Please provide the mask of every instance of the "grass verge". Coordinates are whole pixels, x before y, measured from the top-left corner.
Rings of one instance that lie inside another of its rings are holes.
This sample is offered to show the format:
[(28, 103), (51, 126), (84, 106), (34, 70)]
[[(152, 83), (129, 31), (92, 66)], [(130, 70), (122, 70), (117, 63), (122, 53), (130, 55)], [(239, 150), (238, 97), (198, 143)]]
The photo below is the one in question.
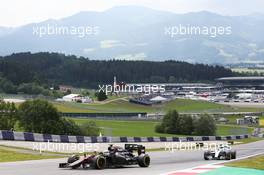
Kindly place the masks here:
[(253, 157), (242, 160), (235, 161), (233, 162), (225, 163), (225, 166), (236, 167), (245, 168), (249, 168), (261, 170), (264, 170), (264, 154), (262, 155)]
[(258, 141), (263, 140), (262, 138), (251, 137), (243, 139), (235, 140), (234, 139), (235, 145), (244, 144), (250, 143)]
[(18, 161), (35, 160), (48, 159), (61, 158), (61, 156), (49, 155), (42, 155), (38, 154), (24, 153), (13, 151), (6, 149), (5, 149), (1, 147), (0, 150), (0, 162), (13, 162)]

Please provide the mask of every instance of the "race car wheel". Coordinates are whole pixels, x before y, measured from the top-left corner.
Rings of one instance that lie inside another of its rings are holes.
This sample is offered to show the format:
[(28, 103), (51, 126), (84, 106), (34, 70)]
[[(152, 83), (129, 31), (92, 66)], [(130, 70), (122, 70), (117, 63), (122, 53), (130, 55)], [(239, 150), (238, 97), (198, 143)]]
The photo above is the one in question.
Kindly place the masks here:
[(236, 159), (236, 151), (232, 151), (234, 152), (231, 152), (231, 159)]
[(204, 154), (204, 160), (209, 160), (210, 153), (206, 152)]
[(227, 160), (231, 160), (231, 152), (227, 152), (229, 153), (225, 153), (225, 159)]
[(217, 160), (227, 160), (227, 154), (229, 153), (224, 152), (220, 152), (217, 158)]
[(138, 158), (138, 163), (140, 167), (148, 167), (150, 164), (150, 157), (146, 154), (142, 155), (141, 154)]
[(93, 162), (94, 164), (94, 168), (97, 169), (104, 169), (106, 165), (106, 159), (102, 156), (96, 156), (93, 161), (95, 162)]

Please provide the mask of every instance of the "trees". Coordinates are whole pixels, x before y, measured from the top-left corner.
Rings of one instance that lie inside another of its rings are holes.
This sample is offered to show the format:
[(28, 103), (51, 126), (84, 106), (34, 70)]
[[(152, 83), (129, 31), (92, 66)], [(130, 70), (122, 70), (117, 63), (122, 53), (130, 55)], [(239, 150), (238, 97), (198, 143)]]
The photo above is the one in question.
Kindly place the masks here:
[(175, 110), (171, 110), (173, 111), (170, 111), (164, 116), (161, 124), (156, 125), (155, 130), (156, 132), (161, 133), (177, 134), (192, 135), (194, 130), (193, 122), (193, 118), (190, 116), (189, 115), (179, 116), (178, 112)]
[(90, 60), (83, 58), (78, 58), (74, 56), (68, 56), (56, 53), (18, 53), (3, 57), (0, 60), (0, 75), (17, 87), (24, 83), (34, 83), (43, 87), (46, 85), (52, 86), (55, 84), (62, 84), (80, 87), (87, 87), (98, 88), (98, 84), (107, 84), (112, 83), (113, 77), (116, 76), (121, 80), (127, 83), (147, 83), (151, 82), (154, 83), (177, 82), (202, 82), (213, 81), (217, 78), (230, 76), (234, 75), (231, 70), (220, 66), (213, 66), (202, 64), (191, 64), (186, 62), (176, 61), (136, 61), (114, 60), (105, 61), (103, 60)]
[(23, 103), (19, 106), (20, 124), (24, 129), (25, 131), (30, 132), (42, 133), (59, 134), (69, 134), (80, 135), (81, 131), (79, 127), (71, 120), (67, 120), (61, 117), (60, 113), (57, 110), (52, 104), (46, 101), (42, 100), (34, 100), (30, 101), (27, 101)]
[(195, 134), (197, 135), (206, 136), (211, 135), (215, 135), (216, 133), (216, 124), (214, 118), (207, 114), (201, 115), (199, 119), (195, 121)]
[(28, 132), (47, 133), (47, 131), (50, 133), (58, 133), (56, 124), (60, 119), (60, 115), (57, 110), (53, 105), (46, 101), (42, 100), (33, 100), (31, 101), (27, 101), (23, 103), (19, 106), (20, 121), (20, 125)]
[(17, 92), (21, 92), (27, 94), (42, 94), (44, 95), (46, 93), (44, 88), (40, 86), (35, 83), (23, 83), (19, 85), (17, 89)]
[(168, 83), (176, 83), (177, 81), (175, 77), (173, 76), (169, 76)]
[(180, 116), (179, 119), (179, 133), (185, 135), (192, 135), (194, 131), (194, 129), (193, 118), (189, 115), (182, 115), (184, 116)]
[(100, 129), (96, 126), (95, 122), (89, 121), (91, 122), (84, 123), (80, 126), (76, 124), (73, 120), (63, 118), (54, 106), (50, 103), (46, 101), (37, 99), (37, 100), (26, 101), (20, 105), (18, 109), (16, 108), (14, 103), (6, 103), (0, 100), (0, 130), (9, 130), (14, 129), (14, 127), (17, 123), (23, 131), (47, 134), (75, 135), (98, 136)]
[(98, 128), (95, 122), (93, 121), (88, 121), (80, 125), (80, 127), (82, 135), (91, 136), (98, 136), (100, 131), (100, 130), (99, 126)]
[(12, 94), (21, 93), (37, 95), (40, 94), (47, 96), (50, 95), (55, 95), (47, 88), (45, 88), (35, 83), (22, 83), (18, 85), (15, 85), (10, 81), (0, 76), (0, 92), (2, 92)]
[(98, 101), (103, 101), (107, 99), (107, 96), (105, 92), (101, 90), (100, 92), (99, 90), (99, 92), (95, 94), (97, 98)]
[(83, 96), (89, 96), (90, 94), (91, 93), (87, 90), (82, 90), (81, 93)]
[(189, 135), (193, 134), (194, 129), (193, 122), (193, 118), (190, 116), (189, 115), (179, 116), (178, 112), (175, 110), (171, 110), (173, 111), (170, 111), (164, 116), (161, 124), (156, 125), (155, 130), (156, 132), (160, 133), (179, 134)]
[(204, 114), (197, 118), (194, 118), (189, 115), (181, 115), (180, 117), (176, 110), (171, 110), (173, 111), (170, 111), (164, 116), (162, 121), (161, 124), (156, 125), (155, 130), (156, 132), (161, 133), (175, 134), (186, 135), (199, 135), (203, 136), (204, 135), (215, 135), (216, 131), (216, 125), (214, 120), (211, 116)]
[(15, 93), (16, 93), (17, 90), (15, 85), (10, 81), (0, 76), (0, 91), (7, 93), (12, 93), (10, 94)]
[(178, 132), (178, 121), (179, 115), (177, 111), (176, 110), (172, 110), (170, 111), (164, 116), (161, 124), (157, 125), (155, 129), (156, 129), (156, 132), (166, 133), (173, 134), (179, 133)]
[(0, 130), (9, 130), (14, 129), (14, 125), (16, 124), (17, 118), (18, 120), (17, 110), (14, 103), (5, 103), (4, 101), (0, 101)]
[(59, 124), (60, 132), (57, 134), (70, 135), (81, 135), (83, 134), (80, 128), (74, 121), (70, 119), (66, 119), (62, 118), (59, 123), (60, 125)]

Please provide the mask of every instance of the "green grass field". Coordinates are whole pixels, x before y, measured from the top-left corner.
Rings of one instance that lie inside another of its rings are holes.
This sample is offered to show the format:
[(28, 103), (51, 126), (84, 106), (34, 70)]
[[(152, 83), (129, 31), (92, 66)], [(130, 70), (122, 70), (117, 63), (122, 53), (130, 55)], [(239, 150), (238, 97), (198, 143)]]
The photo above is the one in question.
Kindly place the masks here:
[(140, 112), (154, 113), (158, 112), (166, 112), (171, 109), (175, 109), (179, 112), (200, 112), (204, 113), (217, 112), (229, 112), (242, 111), (240, 112), (247, 111), (247, 112), (254, 111), (260, 111), (263, 109), (253, 108), (241, 108), (224, 105), (203, 101), (192, 100), (184, 99), (177, 99), (170, 102), (162, 104), (157, 105), (147, 106), (130, 103), (128, 101), (122, 100), (113, 101), (105, 104), (89, 104), (71, 103), (67, 102), (61, 103), (54, 103), (58, 110), (62, 112), (68, 112), (91, 113), (105, 113)]
[[(240, 160), (228, 163), (225, 163), (226, 166), (236, 167), (245, 168), (251, 168), (255, 169), (264, 170), (264, 155), (259, 155), (261, 156), (258, 156), (242, 160)], [(263, 173), (264, 175), (264, 172)]]
[(250, 137), (248, 138), (237, 140), (233, 140), (236, 142), (238, 142), (234, 144), (244, 144), (258, 141), (263, 140), (262, 138)]
[(61, 156), (42, 155), (38, 154), (22, 153), (14, 151), (11, 151), (7, 149), (1, 148), (0, 149), (0, 162), (9, 162), (18, 161), (33, 160), (48, 159), (57, 158), (61, 158)]
[(253, 128), (249, 127), (240, 126), (232, 125), (216, 125), (218, 126), (217, 129), (217, 134), (220, 135), (239, 135), (248, 133), (252, 133), (253, 132)]
[[(80, 124), (87, 121), (95, 121), (98, 126), (102, 128), (102, 131), (104, 135), (120, 136), (138, 136), (142, 137), (149, 136), (174, 136), (176, 135), (168, 134), (164, 134), (156, 133), (154, 129), (155, 127), (159, 122), (155, 121), (130, 121), (110, 120), (98, 120), (79, 118), (75, 118), (73, 119), (76, 123)], [(217, 128), (217, 135), (229, 135), (233, 133), (236, 134), (243, 134), (252, 132), (252, 128), (244, 128), (236, 126), (231, 125), (224, 126), (226, 125), (218, 125)]]
[[(236, 119), (241, 118), (245, 117), (243, 116), (245, 115), (228, 115), (230, 116), (225, 116), (225, 118), (229, 120), (228, 123), (231, 124), (236, 124)], [(259, 119), (264, 119), (264, 116), (259, 116)]]

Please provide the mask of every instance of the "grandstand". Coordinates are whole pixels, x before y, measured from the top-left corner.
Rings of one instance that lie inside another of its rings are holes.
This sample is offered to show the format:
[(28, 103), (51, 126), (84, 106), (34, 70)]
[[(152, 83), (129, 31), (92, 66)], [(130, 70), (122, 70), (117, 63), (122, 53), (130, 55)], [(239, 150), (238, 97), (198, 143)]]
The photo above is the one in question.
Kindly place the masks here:
[(264, 90), (264, 77), (222, 77), (224, 78), (220, 78), (216, 79), (217, 82), (222, 84), (223, 88), (234, 88), (238, 89), (243, 88), (247, 88), (259, 90)]

